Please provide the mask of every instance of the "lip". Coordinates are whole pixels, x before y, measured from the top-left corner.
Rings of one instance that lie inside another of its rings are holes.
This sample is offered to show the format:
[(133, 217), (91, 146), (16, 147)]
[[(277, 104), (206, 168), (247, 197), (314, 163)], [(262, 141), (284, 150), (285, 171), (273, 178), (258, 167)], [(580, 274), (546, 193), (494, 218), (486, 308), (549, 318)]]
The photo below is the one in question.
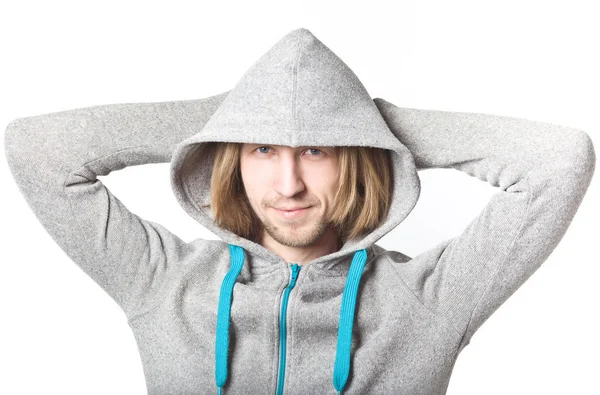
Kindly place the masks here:
[(311, 207), (305, 207), (307, 208), (303, 208), (294, 210), (280, 210), (276, 208), (273, 208), (278, 214), (284, 218), (295, 218), (300, 216), (306, 213), (310, 208)]
[(305, 207), (297, 206), (298, 207), (286, 208), (281, 208), (283, 209), (275, 208), (276, 209), (282, 211), (294, 211), (307, 208), (309, 207)]

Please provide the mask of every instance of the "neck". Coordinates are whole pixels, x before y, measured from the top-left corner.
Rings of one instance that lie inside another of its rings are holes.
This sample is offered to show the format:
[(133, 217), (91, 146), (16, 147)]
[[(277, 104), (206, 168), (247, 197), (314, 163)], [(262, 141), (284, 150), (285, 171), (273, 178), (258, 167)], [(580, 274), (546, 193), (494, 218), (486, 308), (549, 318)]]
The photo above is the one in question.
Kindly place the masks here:
[(276, 254), (288, 263), (297, 263), (302, 265), (307, 263), (322, 256), (336, 252), (340, 250), (342, 246), (341, 239), (335, 230), (329, 227), (324, 235), (317, 241), (309, 246), (303, 247), (293, 247), (281, 244), (268, 235), (268, 233), (263, 231), (260, 238), (263, 246)]

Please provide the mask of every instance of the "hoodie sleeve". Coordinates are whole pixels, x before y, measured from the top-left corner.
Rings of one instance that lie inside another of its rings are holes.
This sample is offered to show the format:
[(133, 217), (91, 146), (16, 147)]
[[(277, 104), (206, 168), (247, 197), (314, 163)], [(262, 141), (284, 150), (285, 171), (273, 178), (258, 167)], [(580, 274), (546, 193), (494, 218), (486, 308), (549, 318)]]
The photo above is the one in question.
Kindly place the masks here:
[(589, 135), (580, 130), (531, 120), (485, 114), (400, 108), (382, 99), (374, 100), (392, 132), (411, 152), (418, 170), (433, 168), (453, 168), (500, 188), (481, 212), (469, 224), (459, 236), (445, 241), (413, 258), (402, 278), (424, 304), (463, 335), (460, 349), (467, 345), (475, 332), (543, 263), (561, 240), (572, 220), (589, 186), (595, 167), (595, 150)]
[(41, 224), (63, 251), (113, 299), (129, 317), (139, 312), (162, 285), (173, 264), (182, 259), (189, 249), (184, 241), (159, 224), (145, 220), (130, 211), (97, 177), (134, 165), (168, 162), (177, 144), (200, 130), (226, 96), (227, 92), (203, 99), (169, 102), (113, 104), (89, 107), (15, 119), (8, 124), (5, 134), (5, 154), (16, 184)]

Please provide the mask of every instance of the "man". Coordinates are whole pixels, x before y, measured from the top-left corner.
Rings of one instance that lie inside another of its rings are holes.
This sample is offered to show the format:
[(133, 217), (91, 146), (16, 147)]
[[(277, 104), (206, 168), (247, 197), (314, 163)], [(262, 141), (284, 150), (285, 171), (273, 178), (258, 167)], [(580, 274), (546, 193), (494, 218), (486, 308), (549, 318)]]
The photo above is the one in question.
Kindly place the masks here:
[[(253, 240), (277, 254), (287, 262), (307, 263), (314, 259), (339, 251), (346, 239), (372, 230), (386, 217), (390, 198), (391, 170), (388, 151), (366, 147), (312, 147), (264, 146), (257, 144), (222, 143), (218, 145), (212, 178), (216, 180), (237, 180), (236, 195), (230, 196), (227, 191), (227, 183), (214, 183), (212, 190), (212, 207), (218, 224), (245, 238)], [(232, 200), (237, 201), (237, 211), (227, 210), (227, 203)], [(252, 224), (244, 224), (244, 220), (237, 217), (238, 212), (244, 212)], [(363, 172), (358, 173), (356, 164), (361, 160)], [(373, 191), (365, 198), (363, 190)], [(357, 224), (351, 232), (352, 223)]]
[[(576, 129), (510, 117), (401, 108), (381, 99), (372, 99), (351, 69), (307, 29), (296, 29), (281, 39), (250, 68), (231, 91), (200, 100), (106, 105), (18, 119), (9, 124), (5, 136), (6, 156), (17, 184), (43, 226), (78, 266), (93, 278), (124, 310), (139, 347), (149, 394), (224, 392), (228, 394), (322, 394), (331, 392), (361, 394), (445, 394), (455, 360), (483, 322), (539, 268), (564, 235), (584, 196), (595, 169), (595, 152), (588, 134)], [(411, 258), (397, 251), (387, 251), (375, 243), (403, 221), (416, 204), (420, 190), (418, 169), (455, 168), (501, 189), (461, 234)], [(177, 200), (191, 216), (222, 239), (185, 242), (159, 224), (143, 219), (128, 210), (96, 177), (127, 166), (171, 161), (171, 184)]]
[(326, 147), (313, 148), (305, 147), (296, 148), (281, 146), (263, 147), (252, 144), (243, 144), (241, 148), (240, 168), (245, 191), (254, 212), (260, 219), (262, 231), (260, 238), (260, 244), (271, 250), (288, 262), (306, 263), (321, 256), (338, 251), (341, 247), (340, 238), (336, 231), (329, 224), (328, 218), (335, 199), (335, 188), (338, 178), (337, 154), (334, 148)]

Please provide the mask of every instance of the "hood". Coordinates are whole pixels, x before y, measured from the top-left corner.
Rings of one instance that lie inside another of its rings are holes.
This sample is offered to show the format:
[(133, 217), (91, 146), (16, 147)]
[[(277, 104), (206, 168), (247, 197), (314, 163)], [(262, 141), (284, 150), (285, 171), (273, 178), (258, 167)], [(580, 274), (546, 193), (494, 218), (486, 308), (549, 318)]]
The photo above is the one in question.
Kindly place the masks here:
[(263, 264), (280, 263), (282, 259), (261, 245), (233, 233), (216, 225), (210, 207), (210, 182), (214, 154), (207, 149), (209, 142), (232, 142), (292, 146), (368, 146), (391, 150), (393, 192), (388, 217), (373, 231), (358, 238), (347, 240), (339, 251), (320, 257), (310, 263), (329, 268), (353, 255), (356, 251), (368, 248), (402, 222), (416, 204), (420, 191), (420, 184), (412, 154), (392, 133), (366, 89), (351, 69), (335, 54), (306, 28), (299, 28), (285, 35), (252, 66), (245, 73), (232, 90), (225, 92), (221, 104), (201, 130), (177, 145), (172, 157), (170, 174), (172, 187), (177, 200), (189, 215), (224, 241), (241, 247), (252, 254), (262, 258)]

